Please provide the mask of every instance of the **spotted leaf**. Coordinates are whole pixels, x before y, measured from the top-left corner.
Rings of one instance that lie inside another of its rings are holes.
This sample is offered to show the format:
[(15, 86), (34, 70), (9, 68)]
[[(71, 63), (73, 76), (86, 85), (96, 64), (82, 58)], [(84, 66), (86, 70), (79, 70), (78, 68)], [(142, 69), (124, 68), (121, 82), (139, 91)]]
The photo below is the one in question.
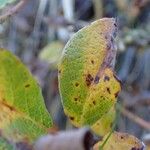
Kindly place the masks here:
[[(110, 117), (109, 111), (113, 108), (116, 102), (116, 98), (120, 89), (120, 83), (114, 73), (113, 69), (116, 53), (116, 48), (114, 43), (114, 39), (116, 32), (116, 23), (115, 19), (111, 18), (105, 18), (99, 20), (84, 28), (79, 31), (69, 40), (64, 49), (61, 60), (59, 64), (59, 87), (63, 106), (66, 114), (70, 119), (73, 125), (80, 127), (85, 125), (89, 125), (95, 132), (102, 135), (108, 132), (111, 126), (114, 117)], [(104, 128), (104, 123), (106, 126), (106, 128), (101, 129), (102, 125)], [(109, 121), (104, 121), (106, 117)]]
[(21, 63), (19, 59), (15, 57), (12, 53), (3, 49), (0, 49), (0, 127), (1, 135), (5, 138), (9, 140), (11, 139), (12, 142), (16, 142), (25, 139), (29, 141), (32, 141), (39, 136), (46, 133), (48, 128), (51, 127), (52, 123), (51, 119), (47, 110), (46, 109), (39, 85), (37, 84), (36, 80), (32, 77), (31, 73), (27, 70), (25, 66)]
[(105, 135), (105, 136), (102, 141), (98, 142), (94, 147), (93, 149), (96, 150), (144, 150), (144, 146), (145, 147), (143, 143), (143, 142), (140, 141), (140, 140), (133, 136), (126, 133), (114, 132), (109, 138), (106, 144), (105, 144), (103, 148), (101, 148), (101, 146), (106, 139), (108, 135)]

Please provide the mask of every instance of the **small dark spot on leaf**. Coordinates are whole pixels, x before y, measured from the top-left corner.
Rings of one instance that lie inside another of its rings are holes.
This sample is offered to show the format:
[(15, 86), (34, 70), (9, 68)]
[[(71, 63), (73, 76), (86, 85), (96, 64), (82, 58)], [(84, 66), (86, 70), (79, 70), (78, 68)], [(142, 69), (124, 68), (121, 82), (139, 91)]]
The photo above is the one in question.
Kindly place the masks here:
[(111, 48), (111, 43), (109, 41), (106, 46), (107, 46), (107, 50), (110, 50)]
[(30, 87), (30, 84), (26, 84), (25, 87), (26, 88)]
[(92, 78), (91, 74), (88, 74), (86, 77), (86, 85), (89, 86), (90, 86), (93, 80), (93, 76)]
[(94, 60), (91, 60), (91, 63), (94, 64)]
[(93, 101), (93, 105), (97, 104), (95, 103), (97, 102)]
[(61, 70), (58, 70), (59, 75), (61, 72)]
[(72, 116), (68, 117), (71, 119), (69, 120), (74, 120), (74, 117), (70, 117)]
[(76, 101), (79, 99), (76, 97), (73, 99)]
[(77, 83), (76, 81), (75, 86), (78, 87), (79, 85), (78, 81)]
[(117, 27), (117, 25), (118, 24), (114, 23), (114, 26)]
[(117, 92), (114, 94), (116, 99), (117, 95), (118, 97), (119, 92)]
[(121, 135), (121, 139), (124, 139), (123, 135), (122, 137)]
[(100, 80), (99, 76), (96, 76), (94, 80), (94, 83), (97, 84), (99, 83), (99, 78)]
[(107, 81), (111, 80), (110, 79), (110, 77), (109, 76), (105, 76), (104, 78), (104, 82)]
[(110, 90), (111, 89), (107, 87), (106, 89), (109, 94), (111, 94)]

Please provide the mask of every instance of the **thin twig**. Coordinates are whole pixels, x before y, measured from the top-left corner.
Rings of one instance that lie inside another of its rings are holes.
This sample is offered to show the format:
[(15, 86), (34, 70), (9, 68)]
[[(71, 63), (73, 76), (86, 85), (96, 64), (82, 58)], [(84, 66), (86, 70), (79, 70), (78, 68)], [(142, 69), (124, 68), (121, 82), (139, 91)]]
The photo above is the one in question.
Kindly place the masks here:
[(31, 51), (32, 50), (34, 50), (32, 51), (36, 53), (36, 49), (37, 50), (39, 49), (37, 48), (39, 44), (40, 40), (40, 28), (43, 20), (44, 14), (47, 4), (48, 0), (41, 0), (39, 4), (39, 5), (36, 16), (34, 26), (33, 31), (30, 36), (32, 40), (34, 37), (33, 43), (32, 41), (32, 45), (29, 45), (27, 47), (29, 46)]
[(64, 14), (64, 18), (68, 21), (73, 21), (74, 19), (74, 9), (75, 1), (73, 0), (62, 0), (62, 5)]
[(95, 19), (99, 19), (103, 17), (103, 1), (101, 0), (93, 0), (93, 4), (95, 13)]
[(21, 1), (14, 6), (15, 7), (10, 8), (7, 12), (0, 16), (0, 23), (4, 22), (6, 19), (12, 16), (18, 12), (18, 11), (22, 9), (23, 6), (24, 8), (24, 6), (27, 2), (29, 0), (21, 0)]
[(150, 130), (150, 123), (144, 120), (138, 116), (130, 112), (126, 109), (122, 107), (119, 108), (122, 114), (127, 117), (131, 120), (133, 121), (142, 127), (148, 130)]
[(150, 92), (146, 91), (140, 93), (134, 96), (131, 94), (127, 92), (123, 91), (121, 92), (119, 97), (123, 100), (125, 106), (128, 107), (134, 106), (137, 105), (142, 105), (149, 106), (150, 104)]

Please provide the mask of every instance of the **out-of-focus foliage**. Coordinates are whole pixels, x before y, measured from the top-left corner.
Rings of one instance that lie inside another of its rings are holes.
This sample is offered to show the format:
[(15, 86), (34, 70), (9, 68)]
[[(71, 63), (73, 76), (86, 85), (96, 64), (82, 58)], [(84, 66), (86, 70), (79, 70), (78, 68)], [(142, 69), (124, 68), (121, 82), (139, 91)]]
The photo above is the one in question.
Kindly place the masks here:
[(115, 0), (115, 1), (117, 5), (119, 10), (120, 10), (120, 14), (118, 15), (121, 15), (123, 17), (130, 23), (132, 22), (133, 23), (137, 18), (140, 14), (140, 13), (144, 6), (147, 6), (145, 5), (149, 4), (149, 0)]
[(4, 6), (8, 4), (16, 1), (17, 0), (0, 0), (0, 9), (4, 7)]
[(55, 68), (57, 68), (57, 65), (59, 61), (60, 57), (62, 53), (62, 50), (64, 46), (62, 42), (58, 41), (53, 41), (55, 42), (52, 42), (42, 49), (39, 55), (39, 58), (44, 61), (47, 61), (49, 64), (54, 65)]
[(117, 42), (118, 46), (118, 50), (123, 51), (125, 51), (129, 45), (130, 46), (135, 45), (137, 49), (137, 51), (140, 50), (140, 51), (144, 50), (144, 49), (149, 47), (150, 39), (150, 27), (148, 26), (144, 26), (144, 30), (143, 28), (131, 29), (125, 28), (125, 30), (122, 34), (121, 32), (120, 38), (119, 36)]

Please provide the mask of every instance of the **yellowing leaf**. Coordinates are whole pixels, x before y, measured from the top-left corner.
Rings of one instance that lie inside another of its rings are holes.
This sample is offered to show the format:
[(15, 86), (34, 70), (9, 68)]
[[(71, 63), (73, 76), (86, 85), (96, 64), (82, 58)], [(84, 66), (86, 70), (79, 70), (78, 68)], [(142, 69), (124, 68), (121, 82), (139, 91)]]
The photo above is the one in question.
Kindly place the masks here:
[[(107, 142), (104, 146), (102, 150), (142, 150), (144, 149), (144, 145), (143, 144), (140, 140), (133, 136), (126, 133), (123, 133), (115, 132), (113, 133), (112, 133)], [(99, 148), (103, 143), (107, 137), (109, 135), (105, 135), (104, 139), (96, 144), (93, 149), (94, 150), (99, 150), (102, 148)]]
[(93, 23), (77, 32), (69, 41), (65, 47), (63, 53), (59, 66), (59, 87), (62, 100), (63, 107), (66, 114), (70, 119), (73, 124), (78, 127), (86, 125), (90, 125), (93, 130), (98, 134), (106, 134), (109, 130), (112, 122), (114, 118), (113, 113), (111, 118), (109, 112), (116, 102), (117, 95), (121, 88), (119, 82), (114, 74), (113, 69), (116, 52), (114, 44), (114, 37), (116, 30), (116, 24), (115, 19), (111, 18), (104, 18)]
[(39, 56), (40, 59), (46, 61), (51, 64), (56, 68), (57, 65), (61, 55), (63, 48), (64, 44), (59, 41), (54, 41), (52, 42), (42, 49)]
[(0, 129), (2, 136), (15, 142), (24, 139), (31, 141), (33, 140), (42, 134), (43, 134), (47, 133), (47, 129), (52, 126), (52, 122), (48, 112), (46, 109), (39, 85), (37, 83), (31, 74), (21, 62), (12, 54), (8, 51), (1, 49), (0, 50)]
[(92, 127), (93, 131), (98, 134), (103, 135), (104, 135), (110, 131), (112, 127), (110, 126), (114, 123), (113, 122), (115, 119), (116, 112), (114, 107), (112, 107), (109, 111), (109, 112), (102, 116)]

